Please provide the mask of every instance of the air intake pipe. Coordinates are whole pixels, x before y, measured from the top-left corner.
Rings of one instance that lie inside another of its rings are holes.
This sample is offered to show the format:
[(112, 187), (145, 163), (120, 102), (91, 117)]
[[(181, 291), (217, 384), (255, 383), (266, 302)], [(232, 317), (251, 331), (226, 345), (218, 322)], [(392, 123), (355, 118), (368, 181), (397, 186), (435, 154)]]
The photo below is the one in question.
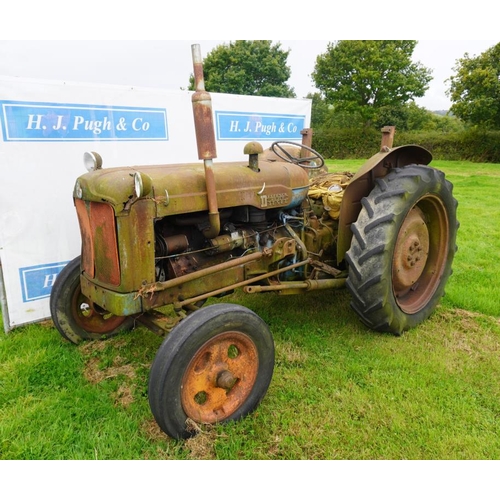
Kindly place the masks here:
[(199, 159), (204, 161), (205, 176), (209, 216), (209, 227), (203, 230), (204, 236), (209, 239), (214, 238), (220, 234), (220, 221), (214, 175), (213, 172), (213, 159), (217, 157), (211, 99), (210, 95), (205, 89), (201, 52), (199, 43), (191, 46), (194, 72), (195, 91), (192, 97), (192, 102), (196, 137)]

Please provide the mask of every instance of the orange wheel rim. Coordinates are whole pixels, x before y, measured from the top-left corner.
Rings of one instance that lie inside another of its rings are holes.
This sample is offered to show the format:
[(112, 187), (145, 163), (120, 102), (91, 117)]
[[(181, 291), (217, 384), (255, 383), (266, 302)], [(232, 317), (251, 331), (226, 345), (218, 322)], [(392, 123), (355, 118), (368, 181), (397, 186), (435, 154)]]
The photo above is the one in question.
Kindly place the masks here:
[(113, 331), (121, 325), (125, 319), (124, 317), (116, 316), (100, 308), (93, 303), (82, 294), (78, 286), (73, 295), (71, 305), (73, 317), (78, 325), (86, 331), (92, 333), (105, 334)]
[(445, 207), (439, 198), (432, 196), (428, 196), (421, 199), (410, 211), (403, 222), (397, 237), (392, 264), (392, 273), (393, 291), (399, 307), (407, 314), (414, 314), (423, 308), (433, 296), (440, 282), (441, 276), (448, 257), (449, 223)]
[(232, 415), (248, 398), (256, 381), (258, 370), (258, 354), (254, 342), (245, 334), (235, 331), (229, 331), (217, 335), (205, 343), (196, 353), (189, 364), (183, 378), (181, 388), (181, 402), (186, 415), (193, 420), (200, 423), (213, 423), (223, 421)]

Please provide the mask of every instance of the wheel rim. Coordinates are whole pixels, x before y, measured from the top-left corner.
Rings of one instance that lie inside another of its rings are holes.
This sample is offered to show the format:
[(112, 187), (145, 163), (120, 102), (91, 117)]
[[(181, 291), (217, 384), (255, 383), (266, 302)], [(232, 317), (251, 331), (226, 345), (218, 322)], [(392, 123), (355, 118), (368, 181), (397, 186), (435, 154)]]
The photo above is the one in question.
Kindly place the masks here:
[(243, 333), (235, 331), (229, 331), (217, 335), (208, 341), (197, 351), (186, 370), (181, 385), (181, 400), (184, 411), (189, 418), (200, 423), (213, 423), (223, 421), (232, 415), (245, 401), (249, 396), (256, 381), (258, 370), (258, 355), (256, 347), (252, 340)]
[(393, 289), (397, 304), (405, 313), (414, 314), (423, 308), (433, 296), (439, 282), (448, 257), (449, 231), (449, 223), (446, 208), (440, 199), (434, 196), (425, 196), (408, 213), (399, 231), (395, 247), (392, 265), (392, 273)]
[(114, 315), (97, 306), (81, 293), (81, 289), (78, 285), (73, 295), (71, 305), (71, 309), (72, 316), (76, 322), (85, 332), (92, 333), (104, 334), (112, 332), (122, 324), (126, 318)]

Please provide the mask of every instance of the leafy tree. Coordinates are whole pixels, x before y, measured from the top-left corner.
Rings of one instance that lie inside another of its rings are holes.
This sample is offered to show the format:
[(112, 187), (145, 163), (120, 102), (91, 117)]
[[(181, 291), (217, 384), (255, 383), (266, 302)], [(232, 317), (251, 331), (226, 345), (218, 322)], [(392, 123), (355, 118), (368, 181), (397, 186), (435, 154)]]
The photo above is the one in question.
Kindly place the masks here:
[(356, 128), (356, 127), (363, 128), (364, 124), (363, 118), (356, 112), (352, 112), (337, 110), (332, 104), (328, 104), (326, 100), (322, 97), (320, 93), (317, 92), (306, 96), (312, 100), (311, 115), (311, 127), (316, 130), (323, 129)]
[(312, 100), (311, 111), (311, 127), (315, 129), (319, 128), (325, 125), (328, 120), (329, 112), (330, 111), (328, 105), (319, 93), (307, 93), (307, 98)]
[(463, 58), (459, 59), (454, 68), (456, 74), (449, 79), (450, 87), (447, 93), (453, 103), (450, 110), (453, 114), (468, 123), (489, 128), (500, 129), (500, 42), (478, 56), (471, 57), (466, 53)]
[[(372, 121), (372, 127), (378, 131), (386, 125), (394, 125), (397, 131), (408, 131), (413, 132), (418, 131), (456, 132), (464, 130), (463, 123), (457, 117), (447, 114), (441, 115), (418, 106), (415, 102), (411, 102), (402, 106), (387, 106), (379, 108)], [(351, 113), (343, 111), (337, 111), (334, 106), (326, 103), (319, 93), (308, 94), (307, 98), (312, 99), (311, 127), (317, 130), (364, 128), (365, 123), (359, 113)]]
[(463, 122), (455, 116), (450, 114), (442, 115), (437, 114), (433, 112), (433, 130), (440, 132), (446, 133), (457, 132), (462, 132), (464, 129)]
[(325, 97), (326, 101), (334, 105), (336, 110), (361, 113), (368, 124), (375, 117), (378, 109), (389, 106), (394, 107), (402, 106), (416, 98), (424, 95), (432, 78), (431, 71), (419, 63), (413, 63), (411, 57), (417, 42), (410, 40), (344, 40), (329, 44), (326, 52), (318, 56), (312, 76), (316, 86)]
[[(213, 49), (203, 61), (204, 77), (206, 90), (211, 92), (258, 96), (285, 97), (295, 97), (294, 89), (285, 84), (291, 75), (291, 69), (286, 65), (289, 52), (282, 50), (279, 43), (273, 45), (271, 40), (238, 40), (227, 44), (222, 44)], [(194, 90), (194, 78), (191, 74), (189, 89)]]
[(457, 118), (452, 116), (442, 116), (418, 106), (413, 101), (403, 106), (392, 107), (388, 106), (379, 109), (374, 119), (374, 125), (380, 128), (386, 125), (394, 125), (398, 131), (434, 131), (449, 132), (462, 130), (463, 126)]

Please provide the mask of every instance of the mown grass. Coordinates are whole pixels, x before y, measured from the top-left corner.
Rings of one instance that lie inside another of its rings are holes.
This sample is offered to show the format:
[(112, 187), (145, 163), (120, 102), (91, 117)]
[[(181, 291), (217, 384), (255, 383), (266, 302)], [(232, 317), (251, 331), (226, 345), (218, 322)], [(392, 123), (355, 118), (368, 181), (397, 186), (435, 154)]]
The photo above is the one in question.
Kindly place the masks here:
[[(459, 249), (445, 298), (430, 320), (400, 337), (374, 333), (364, 327), (350, 308), (346, 289), (291, 296), (233, 294), (224, 300), (249, 306), (269, 324), (276, 344), (276, 366), (269, 392), (255, 413), (240, 421), (225, 426), (205, 427), (195, 438), (179, 443), (161, 433), (150, 413), (147, 396), (148, 369), (162, 340), (143, 328), (103, 341), (88, 342), (76, 347), (62, 340), (50, 321), (22, 327), (0, 337), (0, 459), (125, 459), (263, 459), (424, 459), (491, 460), (500, 458), (500, 316), (498, 284), (500, 280), (500, 243), (499, 232), (500, 166), (470, 164), (462, 162), (434, 162), (455, 185), (454, 193), (459, 202)], [(332, 169), (355, 170), (362, 162), (332, 162)]]
[(499, 250), (500, 234), (500, 165), (436, 161), (435, 166), (444, 170), (454, 185), (454, 194), (459, 201), (458, 214), (461, 226), (458, 236), (459, 251), (455, 268), (455, 275), (448, 289), (450, 303), (463, 308), (498, 316), (500, 312), (500, 287), (496, 286), (500, 283), (500, 254)]

